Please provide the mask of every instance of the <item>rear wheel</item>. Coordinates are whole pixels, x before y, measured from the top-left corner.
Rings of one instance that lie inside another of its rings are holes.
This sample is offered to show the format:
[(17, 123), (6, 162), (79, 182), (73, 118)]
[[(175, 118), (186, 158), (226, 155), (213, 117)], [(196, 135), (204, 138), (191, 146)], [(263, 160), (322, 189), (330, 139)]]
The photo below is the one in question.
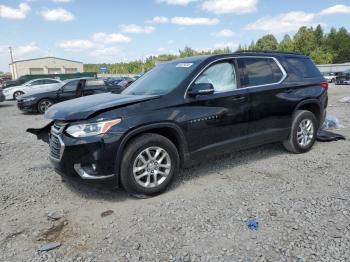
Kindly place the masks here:
[(53, 105), (53, 101), (49, 99), (43, 99), (38, 102), (38, 106), (37, 108), (39, 113), (44, 114), (49, 107)]
[(13, 95), (13, 99), (17, 100), (16, 99), (17, 97), (24, 94), (24, 92), (20, 91), (16, 91)]
[(144, 134), (131, 141), (124, 152), (121, 168), (121, 182), (126, 191), (133, 194), (144, 195), (155, 195), (164, 191), (171, 182), (174, 176), (179, 171), (179, 155), (176, 147), (169, 139), (157, 134)]
[(304, 110), (298, 110), (294, 115), (291, 131), (289, 138), (283, 142), (284, 147), (289, 151), (293, 153), (304, 153), (310, 150), (315, 142), (318, 128), (318, 124), (315, 116), (312, 112)]

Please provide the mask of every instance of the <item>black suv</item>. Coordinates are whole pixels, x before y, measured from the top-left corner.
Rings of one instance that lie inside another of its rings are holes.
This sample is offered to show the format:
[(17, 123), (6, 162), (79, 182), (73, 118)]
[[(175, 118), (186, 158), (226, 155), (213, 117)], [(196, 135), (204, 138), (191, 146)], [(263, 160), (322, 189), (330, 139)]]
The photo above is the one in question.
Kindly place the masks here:
[(120, 86), (107, 86), (103, 80), (96, 79), (90, 78), (83, 78), (81, 79), (74, 79), (66, 80), (66, 83), (61, 87), (59, 89), (56, 87), (40, 90), (38, 92), (21, 96), (17, 98), (17, 105), (20, 110), (28, 112), (38, 112), (42, 114), (51, 106), (54, 104), (83, 96), (85, 96), (109, 92), (116, 93), (120, 93), (124, 88)]
[(116, 186), (122, 186), (128, 191), (136, 194), (153, 195), (161, 192), (170, 184), (180, 167), (187, 166), (197, 160), (203, 160), (208, 156), (278, 141), (282, 141), (286, 149), (294, 153), (303, 153), (309, 151), (314, 144), (317, 132), (324, 118), (327, 105), (327, 83), (310, 58), (299, 54), (270, 52), (245, 52), (223, 55), (201, 56), (182, 59), (160, 64), (143, 76), (120, 94), (103, 94), (80, 98), (52, 106), (46, 113), (46, 118), (54, 120), (43, 129), (33, 129), (27, 130), (42, 139), (49, 133), (50, 155), (51, 162), (59, 173), (89, 180), (101, 180), (108, 179)]

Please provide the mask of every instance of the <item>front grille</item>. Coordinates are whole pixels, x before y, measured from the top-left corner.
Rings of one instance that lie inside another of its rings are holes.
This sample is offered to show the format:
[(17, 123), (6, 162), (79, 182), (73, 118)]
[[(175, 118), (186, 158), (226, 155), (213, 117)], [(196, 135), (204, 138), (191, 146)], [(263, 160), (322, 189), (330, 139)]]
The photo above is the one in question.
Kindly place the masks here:
[(57, 135), (56, 135), (51, 132), (50, 139), (50, 156), (56, 159), (60, 159), (61, 153), (61, 144), (59, 139)]
[(50, 156), (53, 158), (60, 160), (64, 149), (64, 146), (62, 140), (60, 139), (60, 135), (66, 125), (65, 123), (61, 122), (55, 122), (53, 126), (51, 128), (50, 139), (49, 143), (50, 147)]

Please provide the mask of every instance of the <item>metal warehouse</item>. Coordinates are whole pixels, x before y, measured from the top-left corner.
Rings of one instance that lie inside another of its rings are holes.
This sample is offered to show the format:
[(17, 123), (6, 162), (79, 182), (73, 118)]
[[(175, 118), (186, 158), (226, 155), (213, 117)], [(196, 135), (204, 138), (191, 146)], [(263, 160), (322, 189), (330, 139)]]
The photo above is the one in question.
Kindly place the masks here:
[(317, 65), (318, 69), (323, 73), (328, 73), (343, 72), (350, 71), (350, 63), (344, 63), (342, 64), (325, 64)]
[(54, 57), (45, 57), (41, 58), (31, 59), (15, 61), (9, 65), (13, 80), (24, 75), (50, 74), (63, 74), (83, 72), (83, 64), (82, 62), (65, 59)]

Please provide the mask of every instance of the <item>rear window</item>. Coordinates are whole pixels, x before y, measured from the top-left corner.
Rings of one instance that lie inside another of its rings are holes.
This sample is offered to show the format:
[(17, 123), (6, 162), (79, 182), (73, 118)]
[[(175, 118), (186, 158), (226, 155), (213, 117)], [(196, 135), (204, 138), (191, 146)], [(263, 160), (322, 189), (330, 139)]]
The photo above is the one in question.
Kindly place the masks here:
[(286, 57), (287, 62), (288, 62), (294, 71), (298, 73), (298, 75), (302, 76), (304, 78), (309, 78), (318, 77), (320, 76), (320, 72), (319, 71), (311, 59), (307, 58), (290, 57)]
[(240, 58), (237, 60), (240, 68), (244, 68), (245, 73), (243, 79), (241, 79), (241, 83), (243, 87), (247, 87), (263, 85), (272, 84), (277, 83), (283, 79), (283, 73), (273, 58)]

